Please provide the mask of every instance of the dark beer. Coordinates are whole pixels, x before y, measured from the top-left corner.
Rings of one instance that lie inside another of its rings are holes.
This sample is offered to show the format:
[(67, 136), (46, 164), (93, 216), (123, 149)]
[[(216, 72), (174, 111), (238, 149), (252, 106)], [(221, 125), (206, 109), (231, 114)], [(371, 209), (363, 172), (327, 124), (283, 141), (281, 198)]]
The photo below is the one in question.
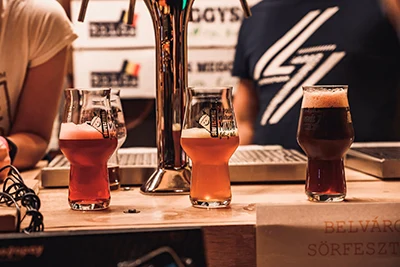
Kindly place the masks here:
[(346, 184), (343, 160), (344, 155), (352, 143), (354, 138), (354, 132), (347, 97), (347, 90), (338, 88), (337, 89), (321, 91), (317, 90), (305, 91), (300, 115), (297, 138), (298, 142), (308, 157), (308, 161), (306, 181), (306, 193), (311, 201), (339, 201), (343, 200), (346, 194)]

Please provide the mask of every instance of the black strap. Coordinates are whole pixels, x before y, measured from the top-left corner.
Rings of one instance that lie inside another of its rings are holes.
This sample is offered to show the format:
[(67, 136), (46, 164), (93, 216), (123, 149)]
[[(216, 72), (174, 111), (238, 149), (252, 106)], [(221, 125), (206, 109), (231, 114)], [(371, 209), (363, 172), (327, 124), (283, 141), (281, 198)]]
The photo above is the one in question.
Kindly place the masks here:
[(16, 145), (16, 144), (6, 137), (4, 137), (7, 141), (9, 148), (9, 155), (11, 160), (11, 164), (13, 163), (17, 153), (18, 149)]

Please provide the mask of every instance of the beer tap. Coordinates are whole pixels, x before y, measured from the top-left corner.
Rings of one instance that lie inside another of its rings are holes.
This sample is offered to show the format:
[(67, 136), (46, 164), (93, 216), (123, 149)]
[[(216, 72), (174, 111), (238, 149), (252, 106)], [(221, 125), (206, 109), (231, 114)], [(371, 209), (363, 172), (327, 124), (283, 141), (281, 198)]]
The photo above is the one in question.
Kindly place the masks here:
[(86, 13), (88, 4), (89, 2), (89, 0), (82, 0), (80, 10), (78, 17), (78, 21), (81, 22), (83, 22), (85, 18)]
[[(143, 0), (149, 11), (153, 22), (155, 37), (156, 61), (156, 103), (157, 145), (158, 165), (157, 169), (150, 177), (146, 183), (142, 185), (141, 192), (145, 194), (188, 194), (190, 190), (190, 172), (187, 157), (180, 145), (181, 128), (183, 120), (185, 96), (188, 80), (187, 51), (187, 30), (189, 18), (194, 0)], [(130, 0), (128, 12), (128, 24), (132, 24), (134, 16), (134, 7), (136, 0)], [(83, 21), (89, 0), (82, 0), (81, 8), (78, 21)], [(246, 0), (240, 0), (246, 18), (252, 15)]]
[(127, 23), (128, 25), (132, 25), (134, 21), (134, 14), (135, 4), (136, 0), (128, 0), (130, 1), (129, 4), (128, 12)]

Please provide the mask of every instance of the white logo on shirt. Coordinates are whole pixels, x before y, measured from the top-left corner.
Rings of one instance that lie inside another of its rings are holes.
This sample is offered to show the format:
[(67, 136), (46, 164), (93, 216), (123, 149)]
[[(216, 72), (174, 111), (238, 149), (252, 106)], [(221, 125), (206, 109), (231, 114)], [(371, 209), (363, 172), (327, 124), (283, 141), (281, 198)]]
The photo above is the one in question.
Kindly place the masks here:
[[(336, 50), (335, 44), (317, 46), (299, 49), (326, 21), (339, 11), (338, 7), (327, 8), (322, 14), (320, 10), (311, 11), (307, 14), (290, 30), (264, 53), (256, 64), (253, 76), (260, 86), (268, 84), (286, 82), (270, 102), (263, 114), (260, 124), (262, 125), (278, 123), (282, 118), (302, 97), (302, 85), (314, 85), (319, 81), (345, 56), (345, 52), (331, 52)], [(296, 56), (292, 58), (289, 65), (283, 65), (284, 62), (296, 52)], [(322, 59), (330, 52), (329, 56), (325, 61), (321, 63)], [(295, 65), (301, 65), (298, 71), (294, 74), (296, 67)]]

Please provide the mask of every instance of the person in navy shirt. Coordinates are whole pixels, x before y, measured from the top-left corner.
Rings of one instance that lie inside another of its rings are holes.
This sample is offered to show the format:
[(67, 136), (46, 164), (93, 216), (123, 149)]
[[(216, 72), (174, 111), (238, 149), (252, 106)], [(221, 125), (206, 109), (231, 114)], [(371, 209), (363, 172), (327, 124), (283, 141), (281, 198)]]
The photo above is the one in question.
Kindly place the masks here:
[(400, 7), (395, 0), (387, 0), (383, 2), (376, 0), (263, 0), (252, 8), (252, 17), (244, 19), (238, 37), (232, 75), (239, 77), (239, 83), (234, 96), (234, 106), (239, 128), (241, 144), (279, 144), (286, 148), (300, 149), (296, 140), (296, 135), (301, 103), (303, 85), (349, 85), (348, 95), (355, 133), (355, 142), (378, 141), (400, 141), (399, 99), (400, 73), (400, 42), (395, 27), (400, 22), (399, 11)]

